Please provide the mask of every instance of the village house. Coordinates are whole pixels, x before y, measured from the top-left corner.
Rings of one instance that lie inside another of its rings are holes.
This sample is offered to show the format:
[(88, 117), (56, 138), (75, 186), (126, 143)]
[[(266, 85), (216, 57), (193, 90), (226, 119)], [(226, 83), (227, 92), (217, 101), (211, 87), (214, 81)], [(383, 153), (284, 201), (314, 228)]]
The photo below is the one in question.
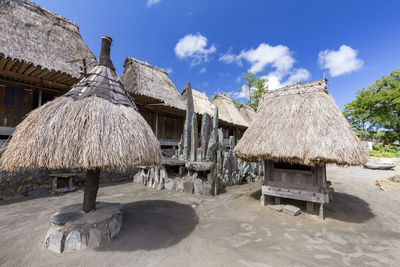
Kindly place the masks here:
[(140, 113), (146, 120), (153, 130), (161, 145), (166, 147), (177, 146), (182, 134), (186, 108), (185, 103), (175, 86), (168, 76), (168, 72), (164, 70), (134, 58), (129, 57), (125, 60), (123, 73), (121, 79), (126, 89), (134, 99)]
[(279, 89), (266, 91), (254, 121), (234, 150), (235, 155), (239, 158), (248, 161), (264, 162), (264, 181), (262, 187), (261, 205), (265, 205), (267, 196), (274, 196), (276, 205), (280, 203), (280, 198), (286, 198), (307, 201), (307, 210), (314, 212), (314, 202), (320, 205), (319, 214), (323, 218), (323, 205), (330, 202), (332, 198), (333, 189), (326, 175), (326, 164), (335, 164), (340, 166), (361, 165), (366, 163), (367, 157), (363, 147), (360, 141), (328, 91), (327, 86), (327, 79), (289, 86)]
[(96, 58), (81, 38), (78, 25), (29, 1), (6, 0), (0, 2), (1, 15), (0, 20), (0, 29), (2, 38), (0, 38), (0, 147), (14, 131), (16, 126), (21, 122), (30, 111), (63, 94), (96, 64)]

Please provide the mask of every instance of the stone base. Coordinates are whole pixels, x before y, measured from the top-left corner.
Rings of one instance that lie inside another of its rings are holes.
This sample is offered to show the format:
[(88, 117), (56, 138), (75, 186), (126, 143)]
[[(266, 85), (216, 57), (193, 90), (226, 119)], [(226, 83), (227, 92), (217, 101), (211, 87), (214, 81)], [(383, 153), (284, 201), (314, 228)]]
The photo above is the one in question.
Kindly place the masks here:
[(122, 205), (119, 203), (108, 203), (98, 202), (96, 205), (96, 210), (86, 213), (82, 211), (82, 204), (76, 204), (64, 207), (58, 212), (51, 217), (50, 228), (47, 233), (45, 241), (45, 247), (52, 251), (59, 253), (65, 251), (82, 250), (82, 249), (98, 247), (104, 242), (109, 241), (120, 231), (122, 224)]

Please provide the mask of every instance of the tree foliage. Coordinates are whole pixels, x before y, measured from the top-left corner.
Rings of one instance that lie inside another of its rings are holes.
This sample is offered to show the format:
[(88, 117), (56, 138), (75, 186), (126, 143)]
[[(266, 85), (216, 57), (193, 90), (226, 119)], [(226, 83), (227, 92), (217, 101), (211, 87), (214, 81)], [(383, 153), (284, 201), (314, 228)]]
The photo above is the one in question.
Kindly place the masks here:
[(266, 85), (267, 79), (256, 77), (253, 73), (249, 72), (250, 73), (243, 73), (242, 75), (244, 79), (245, 77), (246, 82), (243, 87), (239, 88), (238, 90), (244, 94), (248, 99), (248, 103), (247, 104), (256, 111), (260, 100), (262, 96), (266, 89)]
[(388, 76), (384, 76), (373, 84), (357, 92), (355, 100), (345, 105), (344, 113), (347, 118), (354, 127), (361, 138), (370, 137), (374, 137), (378, 135), (383, 136), (383, 141), (386, 143), (391, 143), (397, 140), (400, 140), (400, 69), (394, 71)]

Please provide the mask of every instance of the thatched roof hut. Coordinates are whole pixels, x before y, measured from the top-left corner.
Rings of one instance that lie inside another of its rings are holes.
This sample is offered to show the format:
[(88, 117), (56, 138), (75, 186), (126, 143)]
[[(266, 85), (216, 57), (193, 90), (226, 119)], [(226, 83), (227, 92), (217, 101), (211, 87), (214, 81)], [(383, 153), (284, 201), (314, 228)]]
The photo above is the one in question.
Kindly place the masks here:
[(360, 165), (366, 162), (367, 157), (362, 145), (355, 133), (327, 90), (327, 80), (323, 80), (285, 87), (277, 90), (270, 90), (265, 92), (255, 119), (245, 133), (234, 151), (236, 156), (247, 161), (259, 161), (263, 160), (280, 161), (296, 164), (309, 165), (313, 166), (328, 163), (335, 163), (339, 165)]
[[(69, 169), (78, 168), (90, 169), (101, 168), (112, 168), (125, 169), (140, 165), (151, 165), (161, 163), (162, 158), (158, 142), (149, 126), (143, 118), (137, 111), (135, 105), (130, 99), (111, 62), (108, 55), (100, 57), (99, 65), (92, 70), (87, 78), (83, 79), (64, 95), (32, 111), (23, 122), (18, 125), (1, 159), (2, 168), (8, 170), (43, 168), (65, 168)], [(103, 42), (109, 39), (103, 38)]]
[(256, 111), (255, 113), (254, 109), (247, 105), (243, 104), (241, 104), (239, 108), (239, 111), (241, 115), (245, 118), (249, 125), (250, 125), (254, 118), (255, 118), (256, 114)]
[(124, 70), (121, 79), (127, 91), (132, 94), (137, 101), (141, 103), (145, 103), (148, 105), (154, 105), (171, 107), (183, 111), (185, 110), (185, 103), (175, 86), (169, 78), (168, 76), (168, 72), (162, 69), (136, 59), (129, 57), (124, 61)]
[[(210, 116), (214, 116), (215, 110), (215, 106), (210, 102), (208, 97), (206, 94), (194, 89), (192, 89), (194, 112), (200, 115), (202, 115), (205, 113), (209, 114)], [(187, 97), (186, 88), (181, 93), (184, 100), (186, 101)]]
[(214, 98), (212, 104), (218, 108), (220, 119), (232, 125), (234, 125), (247, 128), (249, 125), (246, 119), (245, 120), (239, 111), (235, 106), (232, 100), (232, 99), (229, 98), (221, 94), (217, 93)]
[[(0, 30), (2, 38), (0, 38), (0, 69), (9, 72), (17, 72), (15, 79), (21, 79), (22, 75), (28, 75), (38, 79), (47, 80), (64, 85), (72, 85), (81, 77), (80, 73), (83, 66), (82, 59), (86, 60), (88, 71), (96, 65), (96, 58), (83, 41), (80, 35), (78, 26), (74, 23), (29, 1), (23, 0), (4, 0), (0, 2)], [(73, 62), (69, 61), (77, 60)]]

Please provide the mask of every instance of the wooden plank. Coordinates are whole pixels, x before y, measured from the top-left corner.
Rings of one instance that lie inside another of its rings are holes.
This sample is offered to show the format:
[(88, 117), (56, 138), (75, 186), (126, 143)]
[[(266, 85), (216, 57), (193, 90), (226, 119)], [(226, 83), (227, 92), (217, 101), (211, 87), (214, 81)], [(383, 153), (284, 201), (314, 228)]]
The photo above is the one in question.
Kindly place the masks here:
[[(262, 194), (278, 197), (282, 197), (287, 198), (300, 200), (313, 202), (316, 203), (328, 203), (326, 197), (324, 196), (328, 194), (322, 193), (313, 192), (302, 190), (295, 190), (266, 186), (262, 186)], [(329, 202), (329, 198), (328, 196), (328, 200)]]
[(43, 71), (35, 77), (40, 78), (41, 78), (41, 79), (45, 76), (51, 72), (48, 70), (43, 70)]
[(4, 69), (9, 71), (13, 67), (16, 62), (12, 60), (9, 60), (5, 66)]
[(28, 75), (30, 75), (36, 68), (32, 63), (25, 71), (23, 74)]
[(8, 61), (8, 59), (6, 58), (1, 58), (0, 61), (0, 69), (3, 69), (6, 65)]
[(32, 73), (31, 72), (29, 76), (36, 77), (41, 73), (45, 71), (47, 71), (40, 68), (36, 68)]
[(21, 74), (25, 72), (25, 70), (31, 65), (25, 62), (22, 62), (22, 63), (18, 70), (16, 71)]
[(59, 89), (66, 90), (70, 89), (70, 87), (66, 85), (54, 82), (43, 80), (33, 77), (22, 74), (17, 73), (5, 70), (0, 70), (0, 75), (7, 76), (14, 78), (23, 80), (28, 81), (39, 84), (43, 83), (44, 86), (47, 87)]
[(163, 146), (178, 146), (178, 141), (164, 140), (159, 140), (160, 145)]

